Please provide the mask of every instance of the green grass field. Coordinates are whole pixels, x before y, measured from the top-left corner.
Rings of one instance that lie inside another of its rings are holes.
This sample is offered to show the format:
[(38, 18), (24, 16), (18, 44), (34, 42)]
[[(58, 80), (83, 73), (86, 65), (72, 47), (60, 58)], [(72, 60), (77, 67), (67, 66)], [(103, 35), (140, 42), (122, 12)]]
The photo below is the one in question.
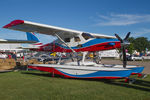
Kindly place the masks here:
[(49, 73), (36, 71), (27, 71), (29, 72), (24, 71), (21, 71), (17, 72), (0, 73), (0, 100), (150, 100), (150, 76), (149, 76), (144, 79), (137, 79), (137, 81), (133, 84), (124, 83), (124, 81), (122, 80), (102, 81), (98, 80), (87, 80), (69, 79), (65, 79), (58, 77), (55, 78), (51, 77)]

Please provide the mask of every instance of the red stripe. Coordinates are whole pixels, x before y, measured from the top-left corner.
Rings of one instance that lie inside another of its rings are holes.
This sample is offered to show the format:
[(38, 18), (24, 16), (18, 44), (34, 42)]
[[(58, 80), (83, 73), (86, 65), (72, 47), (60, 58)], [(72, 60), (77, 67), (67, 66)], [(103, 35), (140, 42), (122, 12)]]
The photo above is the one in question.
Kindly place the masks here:
[(37, 44), (32, 44), (35, 45), (42, 45), (44, 43), (35, 43)]
[[(28, 66), (28, 68), (32, 68), (32, 69), (40, 70), (41, 71), (49, 72), (53, 74), (61, 75), (64, 76), (65, 78), (80, 78), (80, 77), (72, 77), (72, 76), (69, 76), (62, 73), (54, 68), (51, 68), (51, 67), (36, 67), (36, 66)], [(121, 78), (125, 78), (125, 77), (87, 77), (82, 79), (121, 79)], [(82, 78), (82, 77), (81, 77)]]
[[(82, 51), (80, 52), (84, 51), (92, 51), (90, 52), (94, 51), (98, 51), (109, 50), (118, 48), (122, 47), (120, 46), (120, 42), (115, 42), (115, 45), (113, 46), (107, 44), (111, 42), (106, 42), (104, 43), (96, 44), (91, 46), (77, 49), (73, 49), (77, 52), (78, 52)], [(40, 49), (35, 50), (38, 51), (43, 51), (58, 52), (72, 52), (72, 50), (63, 48), (59, 46), (55, 45), (54, 47), (54, 43), (50, 43), (40, 46)]]
[[(84, 51), (92, 51), (90, 52), (94, 51), (98, 51), (109, 50), (118, 48), (122, 47), (120, 46), (120, 42), (115, 42), (115, 46), (111, 46), (107, 44), (110, 42), (104, 42), (106, 43), (102, 43), (94, 45), (87, 47), (77, 49), (73, 49), (77, 52)], [(56, 45), (54, 46), (51, 45), (53, 44), (47, 44), (43, 46), (42, 46), (39, 51), (44, 51), (59, 52), (73, 52), (69, 49), (66, 49)], [(51, 46), (53, 47), (46, 50), (45, 51), (44, 47), (48, 46), (50, 47)]]
[(31, 32), (34, 36), (36, 34), (32, 32)]
[(131, 75), (138, 75), (138, 77), (141, 77), (142, 75), (142, 73), (131, 73)]

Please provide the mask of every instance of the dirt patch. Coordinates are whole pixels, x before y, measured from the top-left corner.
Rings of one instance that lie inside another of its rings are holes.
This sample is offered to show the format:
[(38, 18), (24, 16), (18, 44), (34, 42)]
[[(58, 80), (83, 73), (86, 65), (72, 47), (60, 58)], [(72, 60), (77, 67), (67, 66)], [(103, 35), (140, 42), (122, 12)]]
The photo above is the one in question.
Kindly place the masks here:
[(21, 66), (25, 66), (29, 64), (42, 64), (42, 62), (38, 62), (36, 59), (32, 59), (27, 62), (22, 61), (24, 60), (19, 60), (15, 61), (14, 59), (0, 59), (0, 70), (6, 70), (13, 69), (17, 67), (18, 68), (19, 67), (20, 69)]
[(16, 65), (16, 63), (14, 59), (0, 59), (0, 70), (4, 70), (13, 69)]

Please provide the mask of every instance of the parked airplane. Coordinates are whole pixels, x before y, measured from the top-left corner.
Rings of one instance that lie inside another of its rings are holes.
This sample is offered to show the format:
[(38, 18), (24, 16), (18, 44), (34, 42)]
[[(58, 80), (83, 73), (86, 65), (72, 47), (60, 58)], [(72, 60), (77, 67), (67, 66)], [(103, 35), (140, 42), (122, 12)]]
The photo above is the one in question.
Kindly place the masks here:
[[(123, 41), (117, 34), (116, 37), (106, 35), (89, 33), (85, 32), (77, 31), (69, 29), (62, 28), (53, 26), (36, 23), (31, 22), (22, 20), (15, 20), (10, 23), (4, 26), (3, 28), (6, 28), (20, 31), (29, 32), (34, 32), (55, 36), (59, 38), (51, 43), (49, 43), (41, 46), (40, 45), (38, 50), (41, 51), (60, 52), (83, 52), (88, 51), (92, 52), (104, 50), (108, 50), (112, 49), (121, 48), (121, 44), (123, 47), (123, 52), (124, 50), (124, 46), (127, 44), (126, 41), (129, 36), (130, 33), (129, 32)], [(86, 66), (82, 66), (64, 65), (43, 65), (39, 64), (35, 65), (30, 65), (27, 67), (38, 70), (52, 72), (53, 74), (57, 74), (62, 75), (65, 77), (74, 78), (105, 78), (107, 79), (126, 78), (132, 74), (134, 70), (129, 69), (113, 68), (107, 68), (103, 66), (99, 66), (98, 65), (96, 69), (95, 66), (91, 67)], [(122, 63), (125, 64), (121, 67), (126, 67), (126, 63)], [(83, 56), (83, 59), (85, 59), (85, 53)], [(77, 59), (78, 65), (80, 65), (78, 60)], [(84, 64), (84, 60), (82, 60), (83, 62)]]

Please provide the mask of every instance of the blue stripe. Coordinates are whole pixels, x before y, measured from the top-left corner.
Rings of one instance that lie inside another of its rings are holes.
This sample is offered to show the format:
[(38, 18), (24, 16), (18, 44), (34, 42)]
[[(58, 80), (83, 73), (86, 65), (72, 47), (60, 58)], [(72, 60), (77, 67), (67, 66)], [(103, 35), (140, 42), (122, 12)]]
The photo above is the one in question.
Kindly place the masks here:
[(134, 68), (128, 68), (133, 70), (131, 71), (134, 73), (141, 73), (144, 69), (144, 67), (136, 67)]
[[(91, 40), (83, 44), (82, 43), (82, 47), (76, 47), (78, 46), (72, 47), (70, 48), (75, 49), (76, 49), (88, 47), (94, 45), (107, 42), (119, 42), (119, 40), (117, 39), (94, 39), (92, 40)], [(70, 49), (66, 46), (64, 46), (58, 43), (55, 43), (55, 45), (59, 46), (66, 49)]]
[(82, 78), (95, 77), (129, 77), (131, 75), (132, 71), (133, 70), (128, 70), (114, 71), (99, 71), (92, 73), (80, 75), (75, 75), (69, 74), (65, 72), (61, 71), (57, 69), (57, 70), (66, 75), (73, 77)]
[(38, 38), (34, 35), (32, 33), (26, 32), (27, 38), (27, 40), (33, 41), (40, 42)]

